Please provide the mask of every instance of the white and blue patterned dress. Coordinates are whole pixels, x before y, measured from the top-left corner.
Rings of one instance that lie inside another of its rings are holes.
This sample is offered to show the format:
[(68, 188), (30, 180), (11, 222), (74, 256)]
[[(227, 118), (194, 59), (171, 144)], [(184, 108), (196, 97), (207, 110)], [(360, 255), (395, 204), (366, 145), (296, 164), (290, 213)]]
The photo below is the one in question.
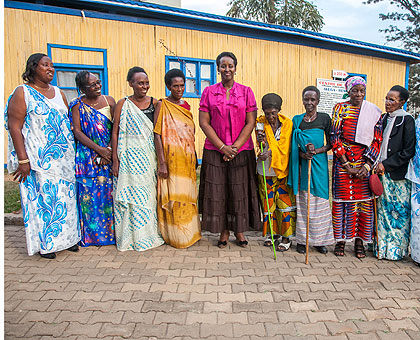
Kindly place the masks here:
[[(54, 86), (55, 98), (49, 99), (33, 88), (27, 85), (22, 85), (26, 104), (26, 115), (22, 130), (26, 152), (30, 161), (31, 171), (25, 182), (20, 184), (20, 193), (26, 236), (28, 254), (33, 255), (37, 253), (46, 254), (66, 249), (78, 243), (80, 239), (80, 231), (78, 219), (75, 186), (75, 150), (74, 137), (70, 127), (67, 109), (62, 99), (60, 90)], [(18, 160), (11, 137), (9, 132), (8, 141), (8, 173), (14, 172), (18, 166)], [(8, 103), (5, 109), (5, 128), (8, 129)], [(9, 98), (8, 102), (13, 94)]]
[(153, 122), (127, 97), (121, 111), (119, 128), (118, 147), (117, 152), (119, 160), (119, 176), (114, 179), (114, 208), (115, 232), (117, 248), (122, 251), (129, 250), (144, 251), (161, 245), (165, 242), (158, 231), (157, 214), (157, 163), (154, 143)]
[(416, 151), (415, 156), (411, 159), (407, 173), (406, 178), (412, 182), (411, 201), (411, 223), (412, 225), (411, 230), (410, 245), (411, 257), (415, 262), (420, 263), (420, 118), (416, 118)]

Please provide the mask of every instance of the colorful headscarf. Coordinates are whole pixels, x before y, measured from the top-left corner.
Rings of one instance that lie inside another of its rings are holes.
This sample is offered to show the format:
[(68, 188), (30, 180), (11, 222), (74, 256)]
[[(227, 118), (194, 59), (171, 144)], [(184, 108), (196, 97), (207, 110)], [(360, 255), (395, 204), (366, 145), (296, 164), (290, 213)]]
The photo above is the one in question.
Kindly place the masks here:
[(359, 76), (352, 76), (354, 77), (350, 77), (345, 83), (345, 87), (347, 92), (349, 93), (351, 89), (355, 86), (360, 85), (364, 85), (362, 86), (366, 87), (366, 80)]

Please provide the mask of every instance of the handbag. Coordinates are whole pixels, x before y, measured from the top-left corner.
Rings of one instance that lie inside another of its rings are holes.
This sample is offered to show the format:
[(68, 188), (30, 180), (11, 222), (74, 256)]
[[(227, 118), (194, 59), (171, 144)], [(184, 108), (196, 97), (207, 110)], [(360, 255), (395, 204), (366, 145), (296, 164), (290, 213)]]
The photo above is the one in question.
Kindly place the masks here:
[(377, 173), (373, 172), (372, 173), (369, 178), (369, 186), (371, 190), (375, 196), (379, 196), (383, 194), (383, 187), (382, 182), (381, 182)]

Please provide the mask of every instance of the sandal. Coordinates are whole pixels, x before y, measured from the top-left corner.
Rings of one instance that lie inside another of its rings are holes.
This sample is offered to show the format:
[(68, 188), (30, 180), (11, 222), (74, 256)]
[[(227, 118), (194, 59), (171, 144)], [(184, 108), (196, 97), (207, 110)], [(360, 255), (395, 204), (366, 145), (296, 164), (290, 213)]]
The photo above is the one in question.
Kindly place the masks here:
[(344, 256), (345, 242), (337, 242), (334, 249), (334, 255), (337, 256)]
[(276, 251), (283, 252), (287, 251), (290, 247), (291, 245), (291, 241), (290, 241), (287, 243), (283, 243), (283, 239), (281, 242), (277, 241), (275, 242), (277, 243), (276, 246)]
[(271, 247), (272, 245), (272, 243), (271, 236), (267, 236), (265, 240), (264, 241), (263, 245), (266, 247)]
[(221, 241), (219, 240), (217, 244), (217, 246), (221, 249), (225, 248), (227, 245), (227, 241)]
[(235, 232), (234, 235), (236, 238), (236, 244), (239, 246), (243, 248), (246, 248), (247, 244), (248, 246), (248, 241), (244, 239), (245, 240), (240, 240), (239, 241), (238, 236)]
[(356, 258), (361, 259), (366, 257), (366, 253), (365, 249), (363, 245), (363, 243), (355, 243), (354, 248), (354, 250)]
[[(219, 242), (218, 240), (217, 246), (221, 249), (225, 248), (227, 246), (228, 242), (228, 241), (230, 234), (228, 230), (225, 230), (221, 232)], [(227, 239), (223, 240), (223, 236), (227, 237)]]

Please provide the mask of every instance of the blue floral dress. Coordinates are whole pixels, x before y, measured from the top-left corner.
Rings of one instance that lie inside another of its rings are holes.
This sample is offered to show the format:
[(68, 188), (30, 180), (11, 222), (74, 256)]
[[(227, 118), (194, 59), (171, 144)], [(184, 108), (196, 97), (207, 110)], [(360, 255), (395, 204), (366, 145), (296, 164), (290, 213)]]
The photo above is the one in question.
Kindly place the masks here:
[(406, 178), (412, 182), (411, 203), (411, 221), (412, 225), (411, 232), (410, 245), (411, 257), (415, 262), (420, 263), (420, 118), (417, 118), (416, 123), (416, 151), (415, 156), (411, 159), (407, 173)]
[[(111, 165), (98, 165), (99, 155), (94, 151), (81, 143), (76, 141), (76, 170), (78, 207), (82, 237), (80, 242), (81, 246), (100, 245), (106, 245), (115, 244), (115, 240), (112, 191), (113, 185), (113, 180), (111, 172)], [(79, 104), (80, 125), (83, 133), (90, 139), (98, 145), (102, 147), (108, 147), (110, 143), (112, 124), (111, 120), (103, 113), (84, 103), (80, 98), (76, 98), (70, 104), (70, 111), (75, 105)]]
[[(37, 253), (46, 254), (66, 249), (78, 243), (80, 239), (80, 230), (78, 220), (75, 180), (75, 150), (74, 137), (70, 127), (67, 109), (61, 97), (60, 89), (54, 87), (56, 97), (49, 99), (33, 88), (27, 85), (22, 85), (26, 104), (26, 115), (22, 129), (24, 144), (30, 163), (31, 171), (25, 182), (20, 184), (20, 193), (26, 236), (28, 254), (33, 255)], [(8, 173), (14, 172), (18, 166), (18, 159), (9, 133), (8, 140)], [(5, 111), (5, 127), (8, 131), (8, 104), (13, 93), (9, 98)]]

